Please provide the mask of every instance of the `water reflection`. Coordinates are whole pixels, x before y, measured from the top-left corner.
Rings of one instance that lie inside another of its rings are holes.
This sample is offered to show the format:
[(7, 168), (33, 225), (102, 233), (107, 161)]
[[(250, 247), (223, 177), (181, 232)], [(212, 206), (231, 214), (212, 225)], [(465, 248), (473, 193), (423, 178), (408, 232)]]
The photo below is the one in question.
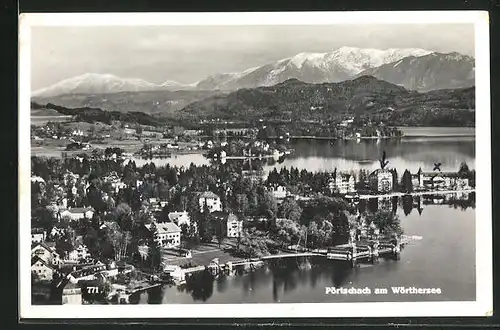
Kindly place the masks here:
[(357, 205), (357, 209), (359, 213), (364, 214), (368, 212), (375, 213), (380, 210), (391, 211), (395, 214), (400, 206), (406, 216), (411, 214), (414, 209), (421, 216), (426, 206), (433, 205), (445, 205), (451, 208), (465, 210), (469, 208), (474, 209), (476, 205), (475, 196), (475, 192), (455, 192), (457, 193), (441, 194), (437, 194), (418, 196), (407, 195), (399, 197), (383, 197), (377, 198), (361, 199)]
[(379, 166), (377, 160), (384, 149), (389, 156), (390, 166), (402, 170), (407, 169), (415, 173), (421, 166), (424, 171), (436, 161), (442, 162), (442, 171), (457, 171), (462, 161), (466, 161), (471, 167), (475, 167), (475, 139), (471, 137), (457, 137), (452, 139), (440, 138), (432, 139), (428, 138), (417, 141), (412, 138), (400, 140), (383, 140), (378, 144), (374, 141), (362, 141), (358, 144), (354, 141), (338, 141), (332, 145), (326, 141), (307, 141), (299, 140), (293, 142), (294, 153), (286, 158), (283, 163), (274, 166), (279, 167), (292, 167), (305, 168), (312, 171), (328, 171), (334, 168), (344, 171), (364, 169), (369, 170), (375, 170)]
[(204, 272), (195, 273), (190, 276), (186, 279), (186, 284), (178, 287), (179, 291), (189, 293), (194, 301), (199, 300), (204, 302), (208, 300), (212, 296), (213, 292), (214, 284), (214, 277), (208, 272), (202, 271)]

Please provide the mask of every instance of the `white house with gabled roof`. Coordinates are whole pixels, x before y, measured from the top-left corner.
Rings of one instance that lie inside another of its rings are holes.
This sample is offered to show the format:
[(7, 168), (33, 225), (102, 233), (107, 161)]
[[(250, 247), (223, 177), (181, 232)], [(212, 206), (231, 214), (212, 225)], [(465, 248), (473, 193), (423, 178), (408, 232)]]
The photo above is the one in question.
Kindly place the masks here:
[(222, 211), (222, 205), (220, 197), (214, 193), (210, 191), (205, 191), (207, 192), (200, 193), (198, 197), (199, 201), (200, 210), (203, 214), (204, 210), (205, 204), (207, 205), (210, 213), (216, 211)]

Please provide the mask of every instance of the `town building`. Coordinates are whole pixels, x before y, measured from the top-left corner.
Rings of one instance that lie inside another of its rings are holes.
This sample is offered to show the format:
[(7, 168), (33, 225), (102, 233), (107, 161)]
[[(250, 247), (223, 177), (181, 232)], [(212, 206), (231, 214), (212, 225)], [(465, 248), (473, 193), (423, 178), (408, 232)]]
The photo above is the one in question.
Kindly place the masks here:
[(457, 172), (419, 172), (419, 188), (438, 189), (463, 190), (470, 188), (469, 183), (469, 179), (467, 178), (460, 177)]
[(89, 219), (93, 218), (94, 210), (92, 207), (87, 207), (83, 208), (79, 207), (80, 208), (70, 208), (66, 209), (62, 208), (59, 211), (59, 218), (66, 216), (70, 217), (72, 221), (75, 221), (86, 218)]
[[(77, 283), (82, 280), (94, 280), (98, 278), (103, 278), (106, 274), (106, 265), (99, 261), (89, 266), (86, 266), (78, 270), (74, 271), (67, 275), (67, 279), (72, 283)], [(115, 268), (115, 273), (118, 273)]]
[(38, 176), (32, 176), (31, 178), (31, 182), (35, 183), (44, 184), (45, 184), (45, 180), (42, 177)]
[(64, 235), (64, 229), (54, 226), (51, 230), (50, 233), (50, 237), (54, 239), (57, 238), (58, 238)]
[(77, 305), (81, 305), (82, 303), (82, 294), (81, 289), (77, 284), (70, 282), (68, 282), (64, 287), (62, 293), (62, 304), (64, 305), (68, 304)]
[(354, 123), (354, 117), (350, 117), (350, 118), (343, 120), (340, 122), (339, 126), (343, 127), (347, 127)]
[(78, 174), (75, 174), (69, 171), (65, 171), (67, 172), (63, 175), (63, 181), (65, 186), (73, 186), (77, 182), (80, 177)]
[(33, 256), (31, 262), (31, 272), (35, 274), (36, 274), (38, 280), (43, 280), (48, 281), (52, 280), (53, 275), (56, 270), (55, 267), (43, 259), (38, 256)]
[(222, 211), (222, 205), (220, 197), (214, 193), (209, 191), (199, 194), (199, 200), (200, 212), (204, 213), (204, 208), (206, 204), (208, 207), (209, 212)]
[(336, 192), (341, 194), (354, 193), (355, 191), (355, 180), (353, 175), (346, 173), (337, 173), (334, 178), (332, 178), (329, 182), (329, 187), (332, 192)]
[[(181, 238), (181, 230), (175, 223), (168, 222), (164, 223), (155, 223), (157, 231), (157, 235), (156, 239), (160, 246), (166, 248), (172, 248), (180, 246)], [(149, 231), (151, 227), (151, 224), (144, 225)]]
[(41, 228), (32, 228), (31, 231), (31, 239), (32, 243), (39, 243), (46, 240), (46, 232)]
[(122, 189), (125, 189), (127, 186), (116, 173), (116, 172), (111, 173), (111, 174), (104, 178), (104, 181), (110, 183), (113, 190), (117, 193)]
[(239, 219), (238, 218), (235, 214), (231, 213), (230, 213), (227, 218), (226, 225), (227, 223), (227, 237), (233, 238), (235, 237), (239, 237), (243, 231), (243, 221)]
[(31, 256), (34, 257), (38, 257), (50, 265), (57, 266), (61, 263), (59, 254), (56, 252), (55, 247), (55, 243), (41, 242), (39, 243), (38, 243), (32, 248), (31, 252)]
[(178, 226), (181, 227), (185, 224), (189, 227), (191, 224), (190, 217), (187, 211), (183, 211), (177, 212), (170, 212), (168, 215), (169, 220), (174, 223)]
[(286, 187), (281, 185), (272, 185), (269, 189), (273, 196), (277, 199), (282, 199), (286, 198), (289, 194), (289, 193)]
[(393, 176), (392, 172), (386, 169), (378, 169), (374, 171), (369, 175), (369, 182), (370, 188), (374, 191), (386, 193), (391, 191), (393, 187)]
[(65, 259), (66, 261), (75, 262), (86, 259), (90, 257), (90, 254), (87, 247), (83, 244), (79, 244), (77, 247), (68, 253)]

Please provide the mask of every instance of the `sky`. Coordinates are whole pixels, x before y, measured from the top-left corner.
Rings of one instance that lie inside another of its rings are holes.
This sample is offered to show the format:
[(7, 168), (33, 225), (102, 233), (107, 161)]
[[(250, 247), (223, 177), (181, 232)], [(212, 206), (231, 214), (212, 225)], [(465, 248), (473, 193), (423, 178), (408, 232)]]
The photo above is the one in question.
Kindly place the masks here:
[(31, 50), (32, 90), (46, 87), (59, 81), (86, 73), (112, 74), (125, 78), (139, 78), (155, 83), (173, 80), (186, 84), (195, 82), (215, 73), (235, 72), (262, 65), (303, 52), (330, 52), (343, 46), (380, 49), (395, 48), (419, 48), (445, 53), (454, 51), (474, 57), (474, 24), (404, 25), (386, 25), (258, 26), (193, 26), (53, 27), (33, 27)]

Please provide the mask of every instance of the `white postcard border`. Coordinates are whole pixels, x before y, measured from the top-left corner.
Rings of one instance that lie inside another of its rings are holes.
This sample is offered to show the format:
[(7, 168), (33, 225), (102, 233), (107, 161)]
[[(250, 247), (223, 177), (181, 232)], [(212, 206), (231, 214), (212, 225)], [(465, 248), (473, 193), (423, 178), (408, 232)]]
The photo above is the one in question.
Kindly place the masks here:
[[(416, 11), (410, 12), (337, 12), (213, 13), (91, 13), (33, 13), (20, 15), (19, 44), (19, 203), (19, 266), (20, 318), (50, 318), (54, 319), (75, 318), (260, 318), (350, 317), (491, 316), (493, 311), (492, 278), (492, 225), (490, 101), (489, 38), (489, 20), (487, 12), (475, 11)], [(470, 23), (475, 25), (476, 103), (476, 136), (476, 302), (387, 302), (365, 303), (308, 303), (286, 304), (279, 303), (229, 304), (110, 305), (102, 306), (91, 305), (73, 306), (31, 306), (30, 263), (29, 253), (30, 249), (30, 166), (31, 152), (29, 134), (30, 125), (31, 57), (31, 26), (127, 26), (184, 25), (307, 25), (348, 24), (441, 24), (445, 23)]]

